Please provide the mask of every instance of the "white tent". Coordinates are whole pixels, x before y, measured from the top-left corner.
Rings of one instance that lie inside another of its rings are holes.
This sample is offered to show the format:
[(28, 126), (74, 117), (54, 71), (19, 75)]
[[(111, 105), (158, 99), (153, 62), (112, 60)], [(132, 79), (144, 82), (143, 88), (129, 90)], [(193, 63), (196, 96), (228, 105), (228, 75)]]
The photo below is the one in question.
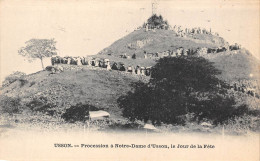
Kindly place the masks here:
[(157, 130), (157, 128), (151, 124), (145, 124), (143, 128), (146, 129), (153, 130)]
[(102, 119), (110, 117), (110, 114), (108, 112), (100, 110), (101, 111), (89, 111), (89, 116), (91, 120), (95, 120)]

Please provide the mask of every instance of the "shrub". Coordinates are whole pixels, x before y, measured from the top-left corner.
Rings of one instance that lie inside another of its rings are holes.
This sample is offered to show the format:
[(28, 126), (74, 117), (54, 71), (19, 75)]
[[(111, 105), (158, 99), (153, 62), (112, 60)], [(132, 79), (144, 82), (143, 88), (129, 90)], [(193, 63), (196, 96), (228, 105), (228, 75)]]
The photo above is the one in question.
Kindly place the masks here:
[(64, 70), (62, 66), (48, 66), (44, 69), (47, 71), (51, 71), (52, 74), (57, 73), (63, 72)]
[(22, 80), (21, 83), (22, 83), (24, 79), (23, 79), (26, 74), (22, 72), (17, 71), (13, 73), (6, 77), (4, 81), (2, 82), (2, 86), (5, 87), (18, 80)]
[(22, 105), (21, 106), (21, 102), (20, 98), (14, 98), (6, 96), (3, 96), (3, 94), (0, 98), (0, 111), (1, 111), (0, 113), (3, 113), (1, 112), (11, 114), (20, 112), (21, 107)]
[(89, 119), (89, 111), (96, 110), (98, 109), (94, 106), (87, 104), (78, 103), (78, 104), (74, 105), (76, 106), (71, 106), (70, 108), (66, 109), (65, 113), (63, 114), (62, 114), (61, 118), (62, 118), (67, 122), (73, 123), (77, 121), (84, 122)]
[(47, 71), (53, 71), (51, 70), (55, 67), (51, 66), (48, 66), (44, 69)]
[(34, 98), (33, 100), (26, 104), (27, 107), (33, 111), (36, 111), (48, 114), (49, 115), (53, 116), (56, 111), (55, 108), (56, 106), (50, 103), (48, 103), (47, 98), (43, 97), (39, 97), (41, 98)]

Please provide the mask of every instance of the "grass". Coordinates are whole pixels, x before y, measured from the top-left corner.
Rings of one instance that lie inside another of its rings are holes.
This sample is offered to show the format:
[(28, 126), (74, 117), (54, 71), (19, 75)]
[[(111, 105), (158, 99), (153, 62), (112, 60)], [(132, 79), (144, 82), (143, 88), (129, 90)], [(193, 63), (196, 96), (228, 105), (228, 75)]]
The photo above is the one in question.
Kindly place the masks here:
[(47, 99), (47, 103), (54, 104), (58, 110), (58, 111), (62, 111), (67, 108), (78, 103), (88, 103), (93, 105), (101, 109), (104, 109), (111, 113), (111, 116), (117, 118), (121, 118), (121, 111), (118, 109), (116, 99), (121, 95), (131, 90), (130, 83), (137, 81), (142, 80), (142, 76), (133, 76), (127, 73), (115, 71), (97, 70), (85, 66), (80, 70), (70, 70), (57, 74), (51, 74), (46, 71), (39, 72), (39, 73), (27, 76), (24, 79), (30, 82), (21, 86), (20, 86), (19, 82), (15, 82), (1, 90), (3, 95), (10, 97), (17, 98), (17, 97), (21, 98), (21, 102), (25, 104), (33, 100), (33, 98), (38, 98), (42, 97)]
[[(212, 54), (208, 54), (204, 56), (207, 59), (212, 62), (214, 62), (215, 67), (222, 71), (221, 78), (226, 81), (229, 82), (241, 80), (260, 80), (260, 61), (253, 56), (250, 52), (245, 49), (240, 49), (242, 50), (234, 51), (229, 51), (220, 53)], [(250, 74), (253, 74), (253, 77), (250, 77)]]

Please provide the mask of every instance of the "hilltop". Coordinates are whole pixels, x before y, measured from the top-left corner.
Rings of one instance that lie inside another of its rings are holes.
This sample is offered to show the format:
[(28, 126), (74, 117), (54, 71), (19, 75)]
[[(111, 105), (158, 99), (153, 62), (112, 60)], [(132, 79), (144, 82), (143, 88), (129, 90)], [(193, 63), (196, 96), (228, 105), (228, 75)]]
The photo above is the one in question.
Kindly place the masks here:
[(118, 57), (121, 55), (126, 54), (127, 56), (131, 56), (135, 53), (138, 58), (144, 58), (144, 51), (151, 53), (161, 52), (169, 50), (175, 50), (180, 47), (182, 47), (185, 49), (192, 49), (194, 50), (198, 48), (203, 47), (213, 48), (226, 45), (228, 43), (222, 38), (217, 36), (204, 34), (199, 34), (192, 37), (181, 37), (177, 36), (175, 31), (171, 30), (164, 30), (160, 29), (152, 31), (153, 30), (147, 31), (143, 28), (136, 30), (124, 37), (116, 41), (111, 45), (98, 53), (100, 55), (109, 55)]

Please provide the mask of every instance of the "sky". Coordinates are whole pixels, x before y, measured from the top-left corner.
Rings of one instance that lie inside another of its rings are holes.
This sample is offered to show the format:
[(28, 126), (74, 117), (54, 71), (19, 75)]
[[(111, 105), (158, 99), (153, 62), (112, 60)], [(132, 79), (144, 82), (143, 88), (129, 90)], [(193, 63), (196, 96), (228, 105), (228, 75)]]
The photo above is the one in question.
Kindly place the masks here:
[[(18, 51), (21, 47), (25, 46), (25, 42), (33, 38), (46, 39), (54, 38), (57, 42), (58, 54), (62, 56), (70, 55), (71, 56), (79, 56), (92, 55), (97, 53), (117, 40), (125, 36), (144, 23), (152, 14), (152, 0), (131, 1), (117, 0), (69, 0), (62, 1), (60, 0), (32, 0), (0, 0), (0, 38), (1, 82), (8, 75), (15, 71), (21, 71), (29, 74), (41, 70), (41, 65), (39, 60), (30, 63), (24, 58), (18, 55)], [(259, 40), (259, 21), (260, 17), (259, 6), (259, 0), (175, 0), (157, 0), (157, 14), (161, 14), (168, 21), (171, 26), (177, 25), (181, 25), (185, 27), (203, 27), (207, 29), (211, 28), (215, 32), (217, 33), (231, 44), (238, 43), (249, 50), (256, 58), (260, 59)], [(44, 60), (44, 66), (50, 65), (50, 58)]]

